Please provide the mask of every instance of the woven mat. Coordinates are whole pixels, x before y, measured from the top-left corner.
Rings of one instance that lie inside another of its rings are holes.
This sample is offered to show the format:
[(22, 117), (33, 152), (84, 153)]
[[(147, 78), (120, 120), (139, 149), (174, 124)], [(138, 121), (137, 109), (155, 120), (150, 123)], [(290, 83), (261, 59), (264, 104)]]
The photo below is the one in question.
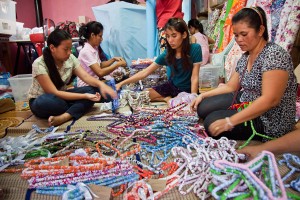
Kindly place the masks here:
[[(0, 121), (0, 139), (1, 138), (7, 134), (8, 134), (10, 128), (19, 126), (23, 121), (33, 115), (31, 111), (11, 111), (7, 112), (0, 114), (0, 120), (2, 119), (2, 121)], [(27, 131), (28, 132), (23, 132), (23, 134), (29, 132)], [(3, 128), (4, 126), (4, 130)]]
[(0, 117), (0, 138), (4, 137), (6, 134), (8, 128), (11, 127), (16, 127), (20, 125), (24, 120), (24, 118), (20, 117)]
[[(88, 121), (86, 120), (89, 116), (96, 115), (101, 113), (100, 108), (100, 103), (96, 103), (91, 110), (82, 117), (76, 121), (72, 127), (71, 126), (71, 131), (75, 131), (79, 129), (83, 129), (87, 130), (96, 131), (99, 126), (104, 126), (108, 124), (110, 122), (98, 121)], [(7, 129), (7, 134), (10, 136), (17, 136), (21, 134), (25, 134), (29, 132), (32, 128), (32, 125), (35, 124), (39, 126), (42, 129), (48, 128), (49, 126), (47, 119), (42, 119), (37, 117), (30, 112), (31, 113), (24, 121), (20, 126), (16, 127), (11, 127)], [(167, 104), (165, 103), (158, 102), (156, 103), (151, 103), (150, 107), (161, 108), (165, 108)], [(61, 125), (60, 124), (58, 131), (64, 131), (71, 123), (71, 121), (69, 121), (65, 123)], [(130, 111), (130, 107), (128, 105), (124, 107), (123, 107), (118, 110), (119, 113), (125, 113)], [(107, 112), (110, 113), (112, 112)]]
[[(2, 187), (4, 194), (3, 199), (11, 200), (24, 199), (26, 195), (28, 184), (26, 180), (21, 179), (20, 173), (13, 173), (15, 174), (7, 173), (0, 173), (0, 190)], [(84, 116), (75, 122), (70, 131), (75, 131), (79, 129), (89, 130), (96, 131), (99, 126), (105, 126), (110, 122), (104, 121), (87, 121), (86, 119), (91, 115), (99, 114), (100, 110), (98, 105), (96, 103), (92, 110)], [(47, 120), (40, 119), (32, 115), (32, 116), (24, 121), (20, 126), (8, 128), (8, 136), (17, 136), (25, 134), (31, 130), (32, 124), (36, 124), (42, 128), (47, 128), (48, 126)], [(190, 193), (184, 196), (180, 194), (177, 188), (175, 188), (161, 198), (161, 199), (166, 200), (182, 199), (193, 200), (198, 199), (194, 193)], [(61, 199), (61, 196), (40, 195), (33, 192), (30, 199), (41, 200), (52, 200)], [(67, 122), (59, 127), (58, 132), (64, 131), (71, 122)], [(151, 107), (164, 108), (166, 104), (159, 103), (151, 104)], [(284, 166), (279, 166), (279, 170), (282, 175), (287, 172), (287, 168)], [(255, 145), (261, 143), (256, 141), (251, 141), (250, 145)], [(296, 194), (300, 195), (300, 194), (292, 190), (288, 190), (288, 191)], [(167, 161), (173, 161), (173, 157), (169, 157)], [(238, 141), (238, 145), (240, 145), (245, 141)], [(128, 111), (129, 107), (127, 107), (122, 109)], [(276, 157), (277, 161), (281, 156), (280, 155)], [(116, 199), (122, 199), (122, 197), (117, 197)], [(114, 137), (114, 134), (109, 136)], [(293, 179), (297, 178), (294, 175)]]
[(20, 117), (26, 119), (33, 115), (31, 111), (10, 111), (8, 112), (7, 112), (0, 114), (1, 119), (3, 117)]
[[(31, 114), (31, 116), (27, 118), (26, 119), (20, 126), (16, 127), (11, 127), (7, 129), (7, 134), (10, 136), (17, 136), (21, 134), (25, 134), (29, 132), (32, 128), (33, 123), (34, 124), (38, 126), (42, 129), (48, 128), (49, 126), (47, 119), (42, 119)], [(89, 112), (85, 114), (86, 115), (77, 120), (71, 128), (71, 131), (75, 131), (79, 129), (89, 130), (94, 131), (96, 131), (98, 127), (102, 125), (103, 126), (107, 125), (109, 122), (92, 121), (88, 121), (86, 120), (89, 116), (94, 115), (100, 114), (101, 113), (100, 108), (100, 104), (98, 103), (93, 106), (93, 107)], [(58, 132), (66, 130), (66, 129), (72, 122), (73, 121), (69, 121), (59, 126), (58, 131), (57, 129)], [(130, 107), (129, 106), (125, 106), (125, 107), (119, 109), (119, 112), (125, 112), (130, 111)]]
[[(12, 136), (16, 136), (28, 133), (31, 129), (32, 131), (32, 126), (33, 124), (37, 125), (42, 129), (48, 128), (49, 126), (47, 120), (32, 121), (30, 120), (22, 123), (20, 126), (16, 127), (11, 127), (7, 129), (7, 135)], [(79, 129), (89, 130), (94, 131), (96, 131), (99, 126), (105, 126), (110, 122), (91, 121), (87, 121), (88, 116), (84, 116), (78, 120), (71, 126), (71, 130), (69, 131), (75, 131)], [(58, 128), (57, 132), (63, 132), (71, 123), (71, 121), (68, 122), (63, 124)]]

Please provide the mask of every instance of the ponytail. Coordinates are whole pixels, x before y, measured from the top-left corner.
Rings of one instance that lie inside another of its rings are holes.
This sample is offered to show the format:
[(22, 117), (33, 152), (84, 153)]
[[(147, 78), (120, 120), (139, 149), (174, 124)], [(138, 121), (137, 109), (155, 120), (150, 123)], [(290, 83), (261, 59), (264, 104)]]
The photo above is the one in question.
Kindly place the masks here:
[(43, 51), (43, 55), (44, 61), (48, 69), (50, 78), (52, 82), (53, 82), (57, 89), (60, 89), (64, 84), (59, 73), (55, 64), (55, 63), (54, 59), (52, 55), (49, 47), (45, 47)]
[(84, 44), (87, 40), (85, 36), (87, 35), (87, 27), (84, 23), (79, 29), (79, 45), (84, 46)]
[(191, 28), (189, 27), (194, 27), (196, 29), (202, 34), (204, 34), (204, 31), (202, 23), (198, 22), (200, 21), (196, 19), (191, 19), (188, 23), (188, 27)]

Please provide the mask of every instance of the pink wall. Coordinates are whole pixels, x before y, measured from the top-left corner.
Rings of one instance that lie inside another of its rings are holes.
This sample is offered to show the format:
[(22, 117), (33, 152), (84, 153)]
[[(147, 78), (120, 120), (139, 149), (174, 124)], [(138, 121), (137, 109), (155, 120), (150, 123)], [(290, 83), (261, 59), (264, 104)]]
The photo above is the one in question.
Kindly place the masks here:
[(91, 7), (98, 6), (106, 3), (110, 0), (42, 0), (43, 16), (44, 18), (48, 18), (53, 20), (56, 25), (58, 22), (62, 22), (66, 20), (78, 22), (78, 16), (86, 16), (92, 20), (95, 20), (92, 9)]
[[(41, 0), (43, 14), (43, 18), (49, 18), (54, 20), (55, 24), (67, 20), (78, 22), (78, 16), (86, 16), (92, 20), (95, 20), (91, 7), (98, 6), (106, 3), (110, 0)], [(16, 7), (17, 17), (17, 21), (24, 23), (24, 27), (32, 28), (36, 26), (36, 18), (34, 0), (14, 0), (17, 2)], [(144, 2), (144, 0), (137, 0), (140, 2)]]
[(19, 22), (23, 22), (25, 27), (31, 28), (36, 27), (36, 17), (34, 4), (34, 0), (16, 0), (16, 7), (17, 19), (15, 19)]
[[(101, 5), (106, 3), (110, 0), (41, 0), (43, 14), (43, 18), (49, 18), (54, 20), (55, 24), (62, 21), (69, 20), (77, 22), (78, 20), (78, 16), (88, 16), (91, 20), (95, 20), (91, 7)], [(24, 23), (24, 27), (32, 28), (36, 26), (36, 20), (35, 7), (34, 0), (14, 0), (17, 2), (16, 7), (17, 17), (17, 21)], [(14, 63), (15, 65), (15, 60), (17, 48), (16, 47), (16, 43), (10, 43), (11, 55), (11, 60), (12, 66), (9, 66), (8, 69), (11, 73)], [(18, 66), (18, 73), (27, 73), (24, 68), (24, 55), (22, 49)], [(144, 0), (137, 0), (141, 2), (144, 2)]]
[[(16, 21), (24, 23), (24, 27), (31, 28), (36, 27), (36, 16), (35, 11), (34, 0), (15, 0), (16, 2)], [(6, 66), (7, 70), (12, 74), (13, 74), (13, 68), (16, 61), (17, 44), (15, 43), (9, 43), (10, 50), (10, 54), (11, 56), (7, 58), (11, 60), (10, 61), (11, 66)], [(29, 73), (29, 72), (25, 70), (25, 63), (23, 49), (21, 49), (20, 54), (20, 56), (18, 66), (18, 73)]]

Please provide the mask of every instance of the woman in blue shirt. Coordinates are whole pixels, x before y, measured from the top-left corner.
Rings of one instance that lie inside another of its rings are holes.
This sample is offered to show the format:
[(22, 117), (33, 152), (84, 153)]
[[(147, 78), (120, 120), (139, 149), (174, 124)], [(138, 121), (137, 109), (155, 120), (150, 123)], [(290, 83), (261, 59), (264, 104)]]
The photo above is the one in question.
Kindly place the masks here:
[(169, 81), (161, 85), (156, 86), (148, 89), (151, 101), (167, 101), (171, 98), (177, 96), (179, 93), (184, 91), (190, 93), (198, 93), (199, 75), (200, 64), (202, 60), (202, 55), (201, 48), (199, 44), (190, 44), (188, 28), (186, 24), (182, 19), (176, 18), (169, 19), (164, 28), (166, 33), (167, 43), (167, 49), (160, 55), (157, 58), (150, 66), (116, 85), (117, 91), (125, 84), (133, 83), (145, 78), (155, 71), (157, 69), (165, 65), (169, 66), (171, 70), (171, 76)]

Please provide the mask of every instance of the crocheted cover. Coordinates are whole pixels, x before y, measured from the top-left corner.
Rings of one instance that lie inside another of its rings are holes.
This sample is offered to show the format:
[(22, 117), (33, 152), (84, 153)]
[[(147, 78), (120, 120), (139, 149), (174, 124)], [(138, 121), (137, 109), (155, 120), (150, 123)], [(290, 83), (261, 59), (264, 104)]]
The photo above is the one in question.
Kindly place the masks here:
[[(28, 184), (26, 180), (21, 179), (20, 173), (0, 173), (0, 189), (3, 189), (4, 195), (2, 199), (11, 200), (21, 199), (25, 199), (26, 194), (28, 186)], [(99, 108), (98, 104), (95, 104), (94, 108), (88, 113), (85, 116), (81, 118), (72, 126), (71, 131), (74, 131), (80, 129), (88, 129), (96, 132), (97, 126), (105, 126), (110, 122), (104, 121), (86, 121), (87, 117), (95, 114), (99, 114), (98, 110)], [(38, 119), (37, 117), (33, 116), (23, 122), (20, 126), (11, 128), (8, 129), (8, 136), (16, 136), (24, 134), (31, 130), (32, 124), (37, 124), (41, 128), (48, 128), (47, 120)], [(161, 198), (162, 200), (167, 199), (180, 199), (195, 200), (199, 198), (192, 192), (184, 196), (180, 194), (177, 188), (175, 188)], [(38, 195), (34, 191), (31, 195), (31, 199), (40, 200), (48, 199), (49, 200), (60, 200), (61, 196)], [(59, 127), (58, 131), (64, 131), (71, 122), (67, 122)], [(279, 165), (279, 170), (282, 176), (287, 172), (287, 168)], [(162, 108), (166, 106), (166, 104), (160, 102), (152, 105), (156, 105), (156, 107)], [(250, 144), (252, 145), (259, 144), (259, 141), (251, 141)], [(173, 157), (171, 155), (166, 162), (173, 161)], [(237, 146), (241, 145), (244, 141), (238, 141)], [(122, 199), (122, 195), (118, 197), (113, 199)], [(296, 194), (298, 194), (292, 190), (287, 190)], [(129, 109), (128, 105), (127, 107), (122, 108), (125, 109)], [(281, 158), (280, 156), (277, 156), (277, 160)], [(109, 135), (114, 137), (117, 135)], [(293, 178), (295, 179), (296, 174)]]

